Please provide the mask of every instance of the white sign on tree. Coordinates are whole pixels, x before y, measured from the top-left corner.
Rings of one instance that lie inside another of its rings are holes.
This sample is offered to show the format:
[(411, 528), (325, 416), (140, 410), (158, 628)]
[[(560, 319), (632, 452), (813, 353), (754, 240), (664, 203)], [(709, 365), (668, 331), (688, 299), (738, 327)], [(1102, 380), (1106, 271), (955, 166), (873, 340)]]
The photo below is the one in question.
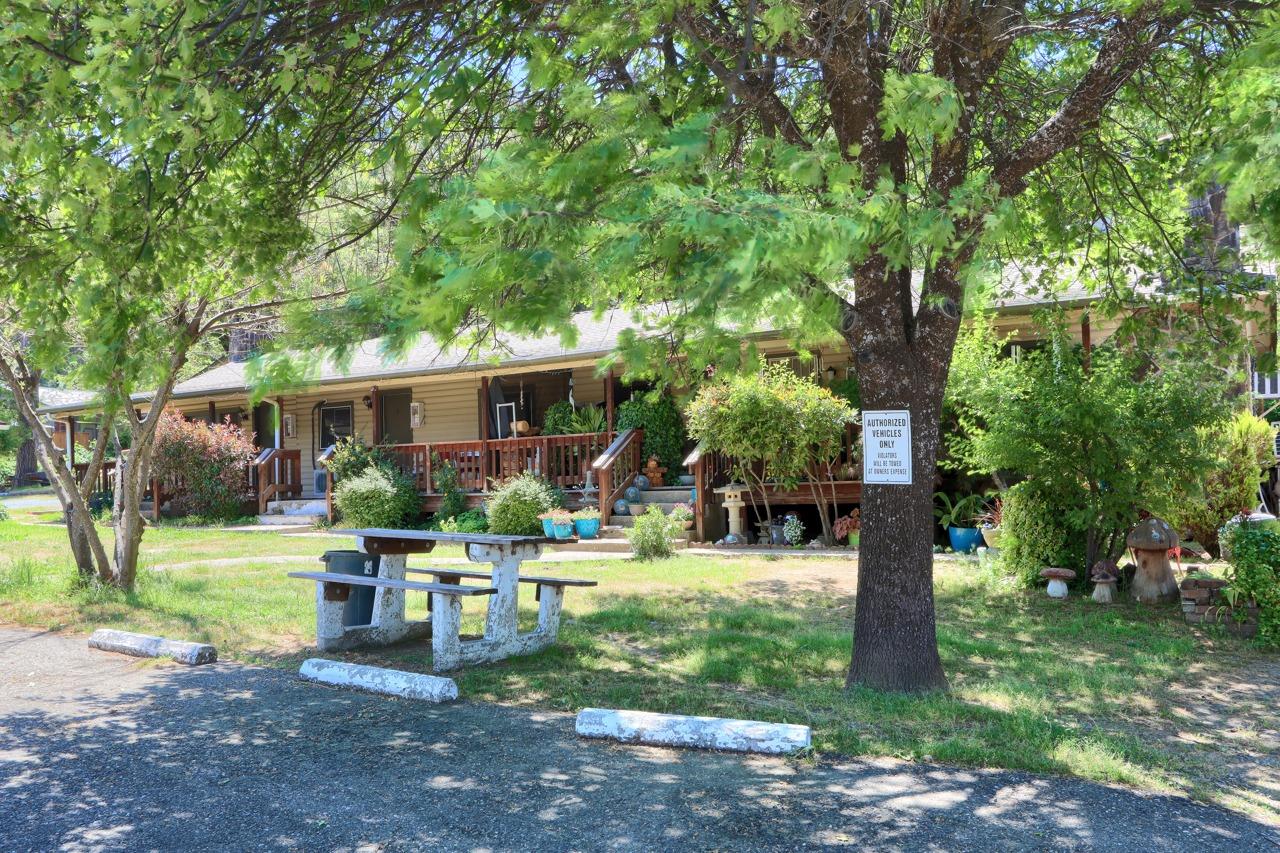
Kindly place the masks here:
[(863, 482), (870, 484), (912, 484), (911, 424), (909, 411), (903, 410), (863, 411)]

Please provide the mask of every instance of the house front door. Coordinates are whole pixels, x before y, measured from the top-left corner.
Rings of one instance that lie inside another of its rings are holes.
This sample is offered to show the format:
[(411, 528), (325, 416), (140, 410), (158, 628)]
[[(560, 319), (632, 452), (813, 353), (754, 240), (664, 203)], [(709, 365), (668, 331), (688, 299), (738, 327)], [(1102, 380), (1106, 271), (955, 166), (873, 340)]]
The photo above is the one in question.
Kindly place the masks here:
[(412, 391), (408, 390), (383, 391), (380, 398), (382, 442), (390, 444), (413, 444), (410, 410), (412, 399)]
[(259, 450), (275, 446), (275, 414), (273, 405), (263, 401), (253, 408), (252, 419), (252, 428), (254, 432), (254, 443)]

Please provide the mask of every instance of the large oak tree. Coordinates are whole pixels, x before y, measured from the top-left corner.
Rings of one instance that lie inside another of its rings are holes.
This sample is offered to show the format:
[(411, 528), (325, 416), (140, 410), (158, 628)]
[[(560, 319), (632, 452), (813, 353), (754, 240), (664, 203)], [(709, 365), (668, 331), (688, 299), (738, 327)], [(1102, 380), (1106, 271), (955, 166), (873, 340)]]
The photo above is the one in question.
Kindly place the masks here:
[(1186, 198), (1211, 143), (1221, 73), (1250, 34), (1259, 5), (1233, 0), (1038, 3), (1018, 0), (707, 0), (657, 3), (585, 1), (539, 4), (535, 19), (522, 19), (524, 97), (488, 109), (519, 134), (476, 170), (447, 183), (406, 173), (399, 216), (400, 286), (393, 294), (410, 330), (423, 327), (444, 336), (465, 328), (573, 335), (567, 319), (576, 308), (643, 307), (656, 337), (625, 337), (621, 350), (637, 373), (734, 364), (741, 351), (740, 329), (765, 324), (790, 329), (801, 342), (839, 336), (854, 353), (864, 408), (908, 410), (912, 420), (913, 484), (864, 486), (857, 608), (849, 685), (919, 691), (947, 685), (936, 642), (932, 578), (931, 507), (941, 401), (966, 297), (1009, 258), (1050, 270), (1070, 262), (1088, 282), (1122, 292), (1141, 277), (1178, 276)]

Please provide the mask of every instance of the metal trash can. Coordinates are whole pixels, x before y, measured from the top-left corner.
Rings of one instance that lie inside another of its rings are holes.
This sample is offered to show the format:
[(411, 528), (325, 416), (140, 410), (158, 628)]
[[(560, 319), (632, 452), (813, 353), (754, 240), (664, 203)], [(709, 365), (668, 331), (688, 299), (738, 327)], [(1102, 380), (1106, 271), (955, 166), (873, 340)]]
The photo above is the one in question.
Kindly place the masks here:
[[(354, 550), (334, 550), (325, 552), (320, 559), (326, 566), (326, 572), (372, 577), (378, 576), (381, 557)], [(344, 627), (364, 626), (372, 623), (373, 612), (376, 588), (365, 586), (351, 586), (350, 594), (343, 608), (342, 623)]]

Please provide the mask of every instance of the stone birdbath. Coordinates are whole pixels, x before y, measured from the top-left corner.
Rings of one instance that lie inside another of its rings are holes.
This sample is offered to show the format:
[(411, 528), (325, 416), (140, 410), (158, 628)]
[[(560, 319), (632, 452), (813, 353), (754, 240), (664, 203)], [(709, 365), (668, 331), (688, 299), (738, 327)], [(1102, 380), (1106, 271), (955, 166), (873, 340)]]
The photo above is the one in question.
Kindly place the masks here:
[(1178, 536), (1168, 523), (1156, 517), (1151, 517), (1139, 523), (1127, 536), (1126, 545), (1134, 551), (1136, 569), (1132, 585), (1132, 593), (1135, 600), (1144, 603), (1172, 602), (1180, 596), (1168, 554), (1169, 550), (1179, 545)]
[(1115, 563), (1109, 560), (1099, 560), (1094, 566), (1091, 573), (1091, 577), (1095, 585), (1092, 597), (1094, 601), (1100, 604), (1109, 604), (1113, 603), (1119, 575), (1119, 570)]
[(1075, 578), (1076, 572), (1070, 569), (1049, 567), (1042, 570), (1039, 575), (1048, 580), (1047, 592), (1051, 598), (1060, 599), (1065, 599), (1068, 595), (1067, 583)]

